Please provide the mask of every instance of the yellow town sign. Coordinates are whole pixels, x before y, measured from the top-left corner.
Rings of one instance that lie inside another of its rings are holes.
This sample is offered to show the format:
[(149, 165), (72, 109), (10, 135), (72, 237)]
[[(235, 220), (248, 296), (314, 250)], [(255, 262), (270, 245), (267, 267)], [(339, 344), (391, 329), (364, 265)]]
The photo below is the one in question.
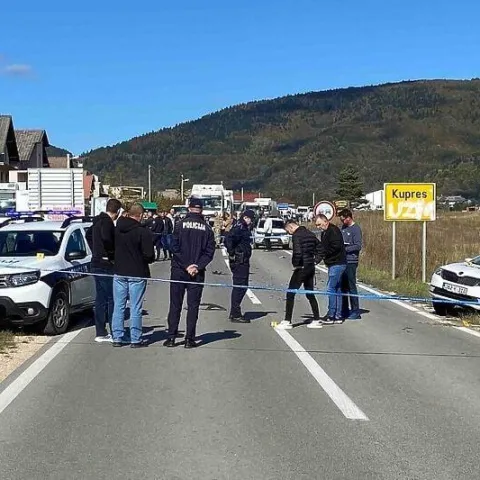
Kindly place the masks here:
[(420, 222), (429, 221), (435, 221), (436, 217), (436, 184), (432, 183), (388, 183), (384, 185), (384, 219), (387, 221), (416, 221)]

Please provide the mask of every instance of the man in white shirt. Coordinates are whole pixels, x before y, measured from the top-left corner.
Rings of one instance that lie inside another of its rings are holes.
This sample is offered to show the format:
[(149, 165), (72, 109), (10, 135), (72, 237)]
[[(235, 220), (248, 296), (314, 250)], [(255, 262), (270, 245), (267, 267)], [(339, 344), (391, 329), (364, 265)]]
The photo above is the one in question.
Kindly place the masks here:
[(273, 222), (271, 217), (267, 216), (265, 220), (264, 228), (265, 234), (265, 242), (266, 250), (269, 251), (271, 250), (271, 242), (270, 238), (273, 232)]

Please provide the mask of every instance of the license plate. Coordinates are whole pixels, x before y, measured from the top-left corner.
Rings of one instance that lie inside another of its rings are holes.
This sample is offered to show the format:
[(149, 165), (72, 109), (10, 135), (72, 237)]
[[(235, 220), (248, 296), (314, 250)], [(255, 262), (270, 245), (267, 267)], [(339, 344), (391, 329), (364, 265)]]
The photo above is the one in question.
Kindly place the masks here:
[(444, 283), (443, 285), (443, 289), (453, 293), (461, 294), (462, 295), (466, 295), (468, 291), (469, 290), (465, 287), (463, 287), (455, 285), (448, 283)]

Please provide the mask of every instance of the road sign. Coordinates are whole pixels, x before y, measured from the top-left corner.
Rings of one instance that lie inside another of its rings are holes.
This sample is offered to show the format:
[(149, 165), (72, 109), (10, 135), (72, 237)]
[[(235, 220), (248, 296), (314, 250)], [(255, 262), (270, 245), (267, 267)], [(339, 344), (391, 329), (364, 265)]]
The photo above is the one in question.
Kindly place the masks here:
[(402, 221), (418, 222), (435, 221), (436, 217), (436, 184), (432, 183), (388, 183), (384, 185), (384, 220), (393, 222)]
[(336, 213), (335, 205), (332, 203), (328, 201), (320, 201), (315, 205), (314, 210), (313, 209), (315, 215), (319, 215), (322, 214), (326, 216), (329, 221), (333, 219)]

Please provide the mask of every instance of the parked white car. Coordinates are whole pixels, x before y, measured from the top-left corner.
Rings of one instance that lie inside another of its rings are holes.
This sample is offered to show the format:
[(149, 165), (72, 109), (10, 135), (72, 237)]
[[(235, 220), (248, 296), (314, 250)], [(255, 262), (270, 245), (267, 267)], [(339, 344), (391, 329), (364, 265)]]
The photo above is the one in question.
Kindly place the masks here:
[[(272, 247), (276, 246), (285, 249), (290, 249), (290, 237), (285, 230), (285, 223), (283, 219), (276, 217), (272, 217), (272, 230), (270, 242)], [(253, 231), (254, 239), (253, 247), (258, 248), (261, 246), (265, 246), (265, 219), (260, 219), (257, 226)]]
[(38, 325), (43, 333), (50, 335), (61, 334), (67, 331), (71, 313), (88, 309), (94, 305), (95, 295), (95, 286), (93, 277), (85, 274), (90, 271), (91, 252), (86, 240), (86, 230), (91, 224), (71, 217), (63, 222), (44, 221), (42, 217), (6, 222), (0, 228), (0, 322), (15, 326)]
[[(432, 303), (435, 311), (438, 315), (446, 315), (455, 305), (454, 301), (475, 302), (467, 307), (480, 310), (480, 256), (471, 259), (467, 259), (463, 262), (456, 263), (445, 265), (440, 267), (433, 273), (430, 284), (430, 291), (432, 298), (438, 300)], [(448, 302), (442, 303), (442, 299), (448, 300)]]

